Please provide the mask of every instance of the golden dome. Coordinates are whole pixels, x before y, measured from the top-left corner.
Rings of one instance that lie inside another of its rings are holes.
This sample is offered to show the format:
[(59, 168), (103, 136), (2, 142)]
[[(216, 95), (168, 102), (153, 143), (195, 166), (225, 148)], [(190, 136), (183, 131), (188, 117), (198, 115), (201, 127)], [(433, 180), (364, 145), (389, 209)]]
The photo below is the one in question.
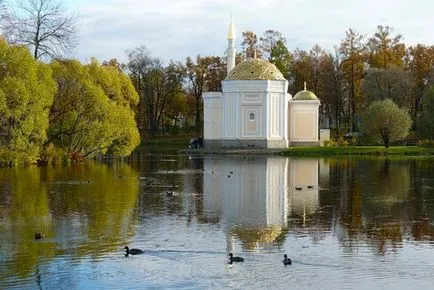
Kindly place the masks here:
[(293, 98), (293, 100), (318, 100), (317, 96), (312, 92), (306, 89), (306, 82), (304, 82), (304, 90), (301, 91), (297, 93), (296, 94)]
[(318, 99), (316, 95), (312, 92), (307, 90), (305, 90), (298, 92), (293, 98), (293, 100), (316, 100)]
[(273, 64), (265, 60), (261, 59), (251, 59), (237, 65), (231, 70), (225, 80), (285, 80), (282, 74), (277, 67)]

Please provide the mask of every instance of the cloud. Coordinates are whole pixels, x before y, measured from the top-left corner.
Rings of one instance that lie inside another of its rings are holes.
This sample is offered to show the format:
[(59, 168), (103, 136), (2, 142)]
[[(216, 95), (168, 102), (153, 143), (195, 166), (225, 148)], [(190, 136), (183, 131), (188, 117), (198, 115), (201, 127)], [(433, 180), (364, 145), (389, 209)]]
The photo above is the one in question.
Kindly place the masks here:
[(188, 56), (203, 55), (223, 55), (226, 48), (226, 32), (231, 13), (239, 36), (243, 30), (252, 30), (260, 35), (267, 29), (279, 30), (287, 39), (289, 48), (309, 49), (316, 43), (326, 49), (331, 49), (343, 39), (348, 28), (352, 28), (361, 33), (370, 36), (375, 32), (377, 25), (388, 25), (395, 28), (394, 32), (402, 34), (407, 45), (421, 43), (430, 45), (434, 44), (434, 25), (430, 15), (434, 8), (434, 2), (422, 0), (404, 1), (382, 0), (348, 1), (294, 0), (246, 1), (224, 0), (109, 0), (77, 0), (72, 7), (80, 14), (81, 32), (81, 41), (75, 56), (84, 61), (94, 56), (101, 60), (112, 58), (126, 60), (126, 51), (142, 45), (148, 46), (154, 56), (159, 57), (166, 62), (170, 59), (183, 60)]

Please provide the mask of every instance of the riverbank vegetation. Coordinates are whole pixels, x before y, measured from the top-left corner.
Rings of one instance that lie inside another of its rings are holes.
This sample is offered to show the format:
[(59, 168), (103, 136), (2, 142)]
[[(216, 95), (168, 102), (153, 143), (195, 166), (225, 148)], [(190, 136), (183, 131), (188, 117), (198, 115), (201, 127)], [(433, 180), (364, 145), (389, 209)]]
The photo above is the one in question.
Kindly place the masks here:
[(292, 147), (286, 150), (282, 151), (281, 155), (286, 156), (359, 156), (363, 155), (380, 156), (434, 156), (434, 146), (429, 147), (421, 146), (394, 146), (387, 148), (383, 146), (346, 146), (342, 147)]

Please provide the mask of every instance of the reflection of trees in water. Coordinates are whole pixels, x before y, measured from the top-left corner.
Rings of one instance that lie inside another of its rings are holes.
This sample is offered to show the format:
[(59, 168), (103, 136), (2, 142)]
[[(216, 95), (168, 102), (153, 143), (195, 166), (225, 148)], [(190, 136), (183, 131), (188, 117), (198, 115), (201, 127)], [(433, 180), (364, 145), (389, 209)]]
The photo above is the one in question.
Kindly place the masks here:
[[(40, 182), (40, 173), (38, 168), (34, 167), (27, 167), (25, 168), (18, 168), (4, 169), (0, 170), (0, 183), (3, 191), (4, 199), (9, 201), (6, 207), (2, 208), (1, 219), (1, 232), (0, 247), (5, 254), (5, 262), (0, 275), (1, 280), (11, 276), (25, 276), (32, 272), (40, 256), (53, 258), (55, 254), (55, 244), (51, 242), (38, 243), (34, 241), (34, 235), (35, 231), (44, 231), (48, 236), (52, 236), (52, 219), (50, 212), (46, 185)], [(20, 261), (14, 263), (9, 261)]]
[[(395, 249), (400, 247), (405, 234), (413, 235), (413, 239), (432, 238), (432, 227), (427, 227), (427, 211), (423, 196), (427, 193), (423, 186), (423, 175), (432, 175), (433, 169), (433, 163), (426, 163), (409, 159), (400, 160), (378, 159), (371, 160), (367, 159), (353, 159), (352, 161), (346, 160), (329, 160), (331, 188), (339, 192), (339, 199), (340, 203), (338, 209), (340, 226), (344, 231), (339, 234), (341, 242), (349, 250), (363, 240), (376, 246), (380, 253), (385, 253), (389, 247)], [(428, 213), (433, 214), (432, 208)], [(424, 165), (425, 169), (421, 170)]]
[[(87, 254), (97, 256), (117, 248), (120, 243), (133, 234), (134, 226), (134, 209), (138, 192), (137, 174), (128, 165), (120, 164), (111, 167), (101, 164), (90, 164), (62, 167), (49, 167), (39, 168), (35, 167), (21, 168), (0, 171), (0, 184), (8, 183), (11, 189), (8, 193), (11, 202), (2, 218), (2, 224), (6, 229), (0, 240), (1, 248), (11, 247), (6, 250), (9, 256), (6, 260), (9, 268), (0, 275), (17, 275), (26, 276), (33, 272), (40, 259), (51, 259), (59, 254), (72, 253), (79, 256)], [(34, 231), (46, 232), (46, 239), (42, 241), (33, 241)], [(14, 230), (7, 230), (10, 226)]]

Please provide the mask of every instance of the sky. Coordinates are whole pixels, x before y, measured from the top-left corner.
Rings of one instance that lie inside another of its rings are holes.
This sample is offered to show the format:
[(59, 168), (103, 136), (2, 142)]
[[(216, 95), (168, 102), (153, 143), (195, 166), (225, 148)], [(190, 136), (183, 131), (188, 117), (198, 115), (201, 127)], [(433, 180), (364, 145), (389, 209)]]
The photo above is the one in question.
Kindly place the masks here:
[(259, 37), (267, 29), (279, 30), (286, 39), (288, 48), (292, 50), (297, 48), (309, 50), (316, 44), (330, 51), (345, 38), (345, 32), (350, 28), (370, 38), (375, 33), (377, 25), (387, 25), (393, 28), (393, 33), (403, 35), (403, 41), (408, 45), (421, 44), (434, 45), (434, 0), (358, 0), (242, 0), (146, 0), (70, 0), (69, 9), (79, 16), (80, 42), (73, 56), (84, 62), (88, 62), (91, 57), (95, 57), (101, 61), (114, 58), (124, 62), (127, 58), (127, 52), (139, 46), (146, 46), (154, 57), (158, 57), (166, 63), (171, 59), (183, 62), (187, 56), (205, 55), (218, 55), (223, 56), (227, 46), (227, 34), (229, 22), (232, 15), (237, 37), (237, 46), (239, 51), (241, 33), (246, 30), (253, 30)]

